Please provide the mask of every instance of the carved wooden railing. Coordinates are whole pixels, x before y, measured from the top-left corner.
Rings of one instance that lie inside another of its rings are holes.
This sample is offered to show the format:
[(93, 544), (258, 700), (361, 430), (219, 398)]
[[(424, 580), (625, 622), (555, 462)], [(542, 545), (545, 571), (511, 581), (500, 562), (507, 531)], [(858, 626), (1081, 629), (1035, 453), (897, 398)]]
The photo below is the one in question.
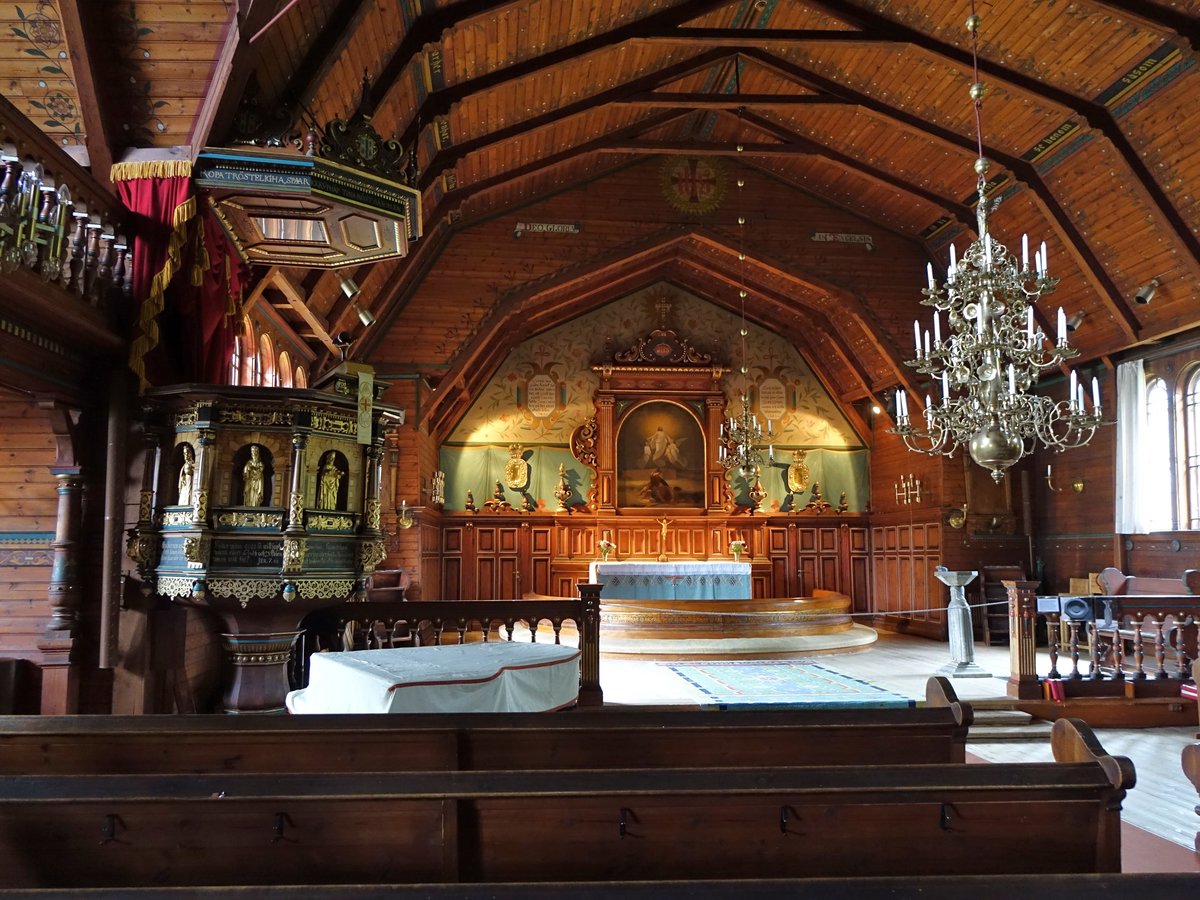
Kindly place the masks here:
[(1032, 700), (1043, 696), (1043, 681), (1061, 682), (1063, 697), (1087, 696), (1178, 697), (1184, 684), (1193, 684), (1192, 671), (1196, 658), (1200, 613), (1200, 595), (1171, 595), (1097, 596), (1086, 598), (1094, 607), (1096, 616), (1078, 620), (1063, 616), (1060, 611), (1045, 611), (1050, 669), (1044, 679), (1037, 675), (1034, 626), (1037, 616), (1036, 582), (1005, 582), (1009, 598), (1011, 634), (1009, 696)]
[[(574, 622), (579, 635), (580, 663), (580, 706), (601, 705), (603, 697), (599, 677), (600, 584), (578, 584), (579, 599), (534, 599), (479, 601), (349, 601), (317, 611), (306, 617), (291, 678), (297, 688), (307, 684), (309, 654), (323, 650), (366, 649), (410, 643), (464, 643), (469, 632), (477, 628), (484, 642), (503, 628), (502, 639), (513, 640), (516, 623), (527, 624), (531, 641), (536, 643), (542, 622), (549, 622), (554, 644), (560, 643), (563, 622)], [(355, 646), (346, 646), (346, 626), (353, 621), (363, 639)]]
[(130, 294), (132, 273), (131, 249), (124, 230), (125, 210), (113, 192), (73, 160), (62, 148), (36, 128), (8, 101), (0, 97), (0, 273), (8, 277), (20, 270), (35, 272), (45, 283), (52, 283), (91, 306), (106, 307), (116, 294)]

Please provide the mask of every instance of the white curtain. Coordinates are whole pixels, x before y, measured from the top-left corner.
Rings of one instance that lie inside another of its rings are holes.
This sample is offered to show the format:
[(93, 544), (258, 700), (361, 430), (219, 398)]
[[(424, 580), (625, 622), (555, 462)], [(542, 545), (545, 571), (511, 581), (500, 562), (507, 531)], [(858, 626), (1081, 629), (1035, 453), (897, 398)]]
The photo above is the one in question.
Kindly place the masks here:
[(1147, 533), (1149, 529), (1139, 509), (1138, 499), (1142, 496), (1139, 483), (1141, 467), (1145, 463), (1140, 452), (1146, 418), (1146, 383), (1142, 359), (1120, 363), (1117, 369), (1117, 442), (1115, 531), (1119, 534)]

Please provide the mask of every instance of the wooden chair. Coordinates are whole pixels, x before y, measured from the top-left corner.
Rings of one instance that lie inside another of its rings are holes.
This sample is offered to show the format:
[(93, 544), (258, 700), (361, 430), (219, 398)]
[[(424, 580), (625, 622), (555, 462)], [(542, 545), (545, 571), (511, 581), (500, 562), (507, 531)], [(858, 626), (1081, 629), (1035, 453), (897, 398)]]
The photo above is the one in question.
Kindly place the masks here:
[(1007, 602), (1007, 592), (1002, 582), (1006, 580), (1026, 580), (1024, 567), (1016, 565), (981, 566), (979, 596), (982, 603), (991, 604), (1003, 601), (1003, 605), (986, 605), (979, 610), (982, 625), (983, 641), (986, 646), (1007, 645), (1009, 638), (1009, 612)]

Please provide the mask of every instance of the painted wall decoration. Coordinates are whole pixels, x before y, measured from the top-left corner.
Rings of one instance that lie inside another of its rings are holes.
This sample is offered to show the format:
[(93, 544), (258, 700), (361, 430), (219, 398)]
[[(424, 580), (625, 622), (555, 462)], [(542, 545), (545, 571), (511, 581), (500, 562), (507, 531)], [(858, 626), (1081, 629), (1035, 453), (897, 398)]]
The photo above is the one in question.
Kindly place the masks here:
[(73, 80), (69, 53), (56, 4), (53, 0), (39, 0), (28, 10), (19, 5), (12, 7), (18, 24), (10, 26), (11, 35), (16, 38), (22, 65), (30, 67), (30, 75), (22, 79), (22, 87), (8, 94), (8, 98), (19, 105), (21, 101), (17, 94), (24, 93), (24, 102), (29, 108), (22, 110), (48, 134), (52, 135), (63, 145), (83, 143), (85, 138), (78, 102), (78, 90)]
[(622, 507), (668, 507), (705, 508), (705, 447), (702, 426), (695, 413), (675, 403), (664, 401), (651, 401), (634, 406), (622, 416), (617, 426), (617, 506)]
[[(738, 315), (666, 283), (658, 283), (519, 343), (478, 396), (444, 444), (441, 467), (447, 472), (447, 507), (461, 510), (466, 490), (473, 490), (476, 500), (490, 496), (507, 460), (509, 446), (517, 442), (532, 452), (529, 492), (538, 503), (554, 509), (552, 493), (559, 461), (565, 461), (578, 498), (590, 489), (590, 472), (569, 455), (571, 432), (594, 414), (593, 396), (600, 382), (589, 366), (645, 335), (657, 320), (655, 303), (667, 292), (673, 300), (672, 327), (723, 364), (735, 366), (740, 349), (733, 342), (741, 326)], [(864, 464), (847, 465), (838, 482), (848, 482), (865, 472), (866, 449), (808, 365), (787, 340), (753, 324), (747, 324), (747, 376), (726, 375), (725, 388), (729, 412), (739, 411), (742, 391), (748, 392), (753, 412), (762, 420), (772, 420), (776, 457), (789, 458), (789, 450), (808, 450), (810, 461), (862, 455)], [(786, 496), (786, 479), (776, 477), (768, 490), (779, 489), (777, 503)], [(543, 478), (539, 468), (554, 461), (553, 472)]]
[(709, 213), (719, 208), (727, 189), (727, 177), (723, 163), (719, 158), (676, 157), (668, 156), (661, 168), (661, 183), (664, 197), (671, 206), (680, 212), (699, 215)]

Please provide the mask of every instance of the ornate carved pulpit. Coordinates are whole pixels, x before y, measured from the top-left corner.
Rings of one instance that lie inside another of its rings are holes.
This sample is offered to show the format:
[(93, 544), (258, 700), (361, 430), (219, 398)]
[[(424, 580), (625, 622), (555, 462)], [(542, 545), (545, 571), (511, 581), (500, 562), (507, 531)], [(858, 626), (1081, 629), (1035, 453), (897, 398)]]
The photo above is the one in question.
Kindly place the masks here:
[(310, 610), (350, 598), (385, 555), (380, 499), (382, 449), (387, 431), (403, 423), (403, 411), (377, 403), (380, 392), (369, 366), (345, 363), (310, 390), (183, 385), (154, 389), (146, 395), (147, 452), (137, 527), (131, 530), (128, 551), (148, 589), (175, 602), (207, 607), (224, 622), (223, 646), (231, 667), (224, 694), (225, 710), (236, 713), (281, 711), (288, 686), (288, 664), (300, 621)]

